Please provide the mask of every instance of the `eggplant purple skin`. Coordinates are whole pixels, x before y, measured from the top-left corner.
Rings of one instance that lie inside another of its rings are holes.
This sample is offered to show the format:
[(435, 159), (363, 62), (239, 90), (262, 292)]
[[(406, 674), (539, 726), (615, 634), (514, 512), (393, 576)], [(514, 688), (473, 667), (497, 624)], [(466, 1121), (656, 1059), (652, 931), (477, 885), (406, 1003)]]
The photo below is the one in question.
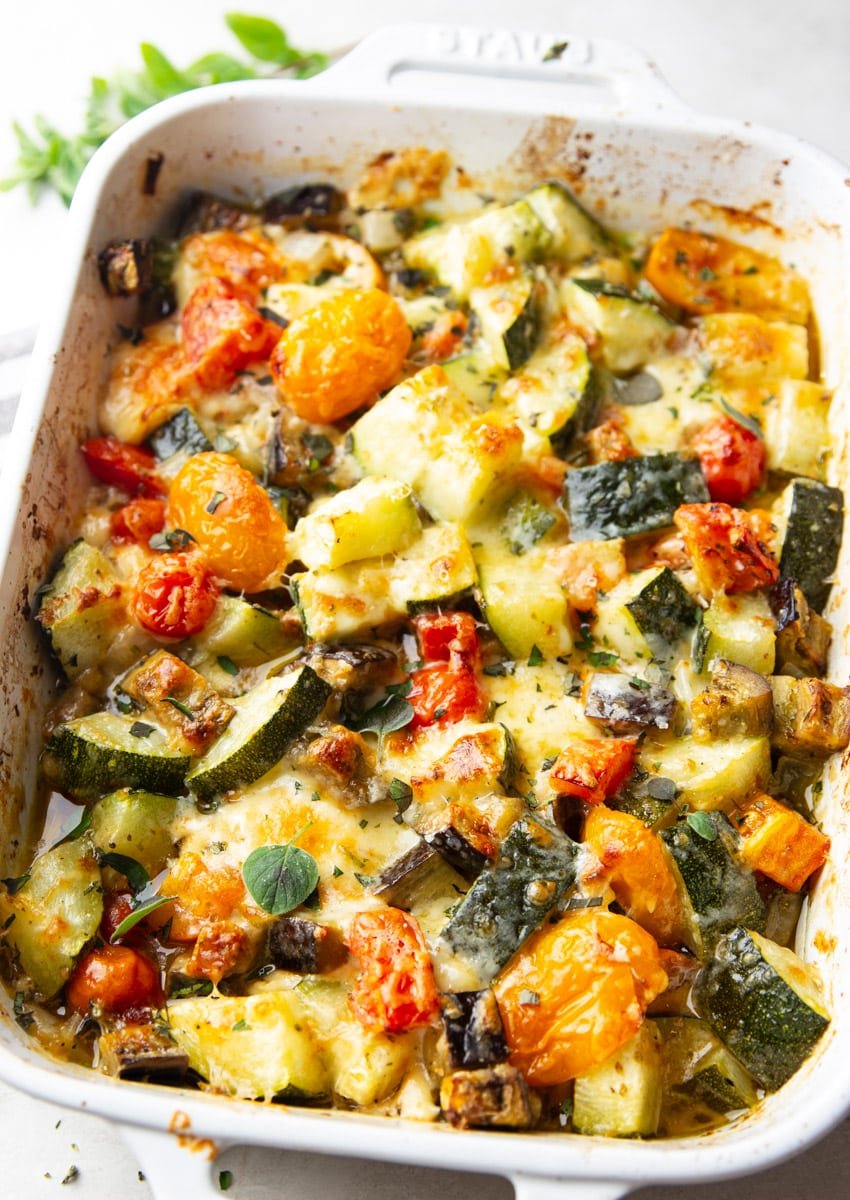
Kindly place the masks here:
[(585, 704), (585, 714), (588, 718), (601, 721), (615, 731), (622, 732), (651, 726), (661, 729), (669, 729), (676, 706), (676, 698), (668, 689), (656, 684), (636, 684), (632, 677), (614, 673), (595, 673), (591, 679)]
[(467, 880), (474, 880), (488, 864), (490, 860), (463, 837), (461, 833), (449, 823), (442, 828), (424, 834), (425, 842), (437, 852)]
[(776, 626), (776, 632), (779, 633), (801, 617), (795, 593), (796, 581), (790, 577), (785, 577), (777, 580), (768, 594), (770, 607)]
[(189, 194), (179, 212), (176, 223), (175, 234), (176, 238), (182, 238), (194, 233), (205, 233), (224, 229), (238, 231), (256, 223), (256, 216), (247, 208), (209, 192), (195, 190)]
[(492, 989), (487, 988), (479, 991), (469, 991), (446, 994), (442, 1001), (442, 1018), (452, 1067), (456, 1069), (475, 1069), (491, 1066), (507, 1060), (508, 1050), (498, 1006)]
[(315, 183), (290, 187), (270, 197), (264, 204), (262, 214), (265, 221), (273, 223), (292, 217), (329, 216), (336, 215), (343, 207), (345, 202), (343, 194), (330, 183)]
[(345, 957), (344, 948), (332, 930), (308, 919), (291, 916), (282, 916), (277, 919), (269, 929), (268, 940), (268, 957), (276, 968), (303, 974), (318, 974), (338, 964)]

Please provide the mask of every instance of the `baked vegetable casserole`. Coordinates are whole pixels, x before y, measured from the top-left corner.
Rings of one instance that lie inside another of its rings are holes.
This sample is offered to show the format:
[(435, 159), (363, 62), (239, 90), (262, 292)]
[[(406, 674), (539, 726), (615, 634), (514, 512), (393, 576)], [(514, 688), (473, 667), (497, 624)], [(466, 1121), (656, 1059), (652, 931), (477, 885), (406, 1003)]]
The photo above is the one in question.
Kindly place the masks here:
[(692, 228), (668, 228), (654, 236), (606, 230), (561, 182), (541, 182), (518, 198), (481, 197), (444, 153), (417, 148), (381, 155), (347, 194), (324, 182), (294, 186), (251, 208), (204, 192), (188, 197), (171, 237), (113, 242), (98, 257), (104, 286), (116, 300), (116, 341), (97, 430), (80, 448), (93, 480), (78, 534), (41, 590), (37, 618), (62, 676), (41, 755), (47, 823), (30, 870), (1, 885), (2, 962), (18, 1022), (50, 1052), (116, 1076), (189, 1086), (254, 1101), (351, 1108), (461, 1126), (649, 1137), (701, 1131), (734, 1119), (795, 1074), (829, 1027), (818, 975), (792, 949), (806, 893), (830, 851), (816, 818), (823, 761), (850, 742), (850, 691), (825, 679), (832, 628), (823, 615), (842, 537), (843, 495), (827, 482), (828, 415), (806, 282), (776, 257)]

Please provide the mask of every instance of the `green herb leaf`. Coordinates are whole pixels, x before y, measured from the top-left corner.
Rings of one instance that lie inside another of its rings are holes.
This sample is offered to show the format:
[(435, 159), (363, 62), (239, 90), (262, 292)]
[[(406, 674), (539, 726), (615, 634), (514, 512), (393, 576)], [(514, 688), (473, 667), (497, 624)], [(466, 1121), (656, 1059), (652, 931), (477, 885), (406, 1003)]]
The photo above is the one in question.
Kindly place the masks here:
[(154, 726), (142, 721), (136, 721), (130, 726), (129, 733), (133, 736), (139, 738), (145, 738), (150, 736), (155, 730)]
[(195, 996), (207, 996), (211, 994), (214, 986), (210, 980), (202, 979), (193, 979), (180, 975), (172, 977), (169, 999), (180, 999)]
[(246, 885), (253, 899), (265, 911), (274, 915), (282, 915), (301, 905), (317, 886), (319, 875), (317, 864), (311, 855), (293, 844), (294, 840), (284, 845), (260, 847), (252, 852), (244, 863), (242, 873)]
[(542, 62), (555, 61), (559, 60), (568, 46), (568, 41), (554, 42), (546, 51), (542, 58)]
[(762, 440), (764, 439), (764, 433), (761, 426), (755, 418), (743, 413), (731, 404), (721, 395), (717, 395), (717, 400), (720, 406), (731, 419), (757, 437)]
[(389, 795), (396, 805), (399, 814), (405, 812), (409, 807), (411, 803), (413, 794), (412, 788), (402, 780), (397, 778), (393, 778), (389, 786)]
[(98, 862), (102, 868), (109, 867), (124, 875), (134, 895), (140, 894), (151, 882), (147, 871), (138, 861), (129, 856), (111, 851), (98, 853)]
[(372, 877), (362, 873), (355, 871), (354, 876), (364, 889), (370, 887), (372, 882)]
[(238, 13), (229, 13), (224, 17), (228, 26), (248, 53), (258, 60), (288, 66), (299, 55), (289, 45), (285, 32), (277, 23), (267, 18)]
[(174, 696), (169, 695), (169, 696), (164, 697), (165, 702), (170, 704), (182, 714), (191, 720), (195, 720), (195, 713), (186, 705)]
[(226, 494), (220, 491), (215, 491), (212, 497), (206, 507), (206, 512), (210, 514), (214, 514), (219, 506), (226, 498)]
[(618, 654), (605, 651), (592, 651), (588, 653), (588, 661), (594, 667), (605, 667), (615, 665), (618, 661)]
[(407, 700), (398, 695), (390, 695), (365, 713), (351, 725), (354, 730), (360, 732), (372, 732), (378, 735), (379, 754), (381, 753), (385, 736), (407, 726), (414, 716), (414, 709)]
[(110, 943), (114, 943), (131, 930), (148, 915), (164, 905), (172, 901), (174, 897), (162, 896), (155, 896), (133, 907), (132, 911), (118, 924), (110, 938)]
[(5, 887), (7, 892), (10, 896), (14, 895), (29, 881), (31, 877), (30, 873), (25, 873), (17, 877), (8, 877), (0, 879), (0, 881)]
[(69, 842), (76, 840), (89, 830), (92, 824), (93, 812), (93, 808), (88, 807), (84, 809), (78, 823), (60, 838), (51, 849), (54, 849)]
[(690, 828), (701, 838), (708, 841), (716, 841), (718, 834), (717, 829), (708, 812), (702, 811), (696, 811), (687, 814), (686, 821)]
[(232, 1025), (232, 1031), (243, 1031), (250, 1030), (250, 1026), (244, 1018), (241, 1018)]
[(164, 551), (169, 550), (186, 550), (190, 544), (196, 541), (186, 530), (179, 529), (155, 533), (149, 540), (148, 544), (151, 549)]
[(230, 657), (221, 654), (217, 659), (218, 666), (229, 675), (234, 676), (238, 674), (239, 669)]
[(219, 1187), (222, 1192), (229, 1190), (233, 1182), (233, 1175), (231, 1171), (227, 1170), (220, 1170), (218, 1178)]
[(150, 82), (159, 94), (159, 98), (166, 98), (192, 89), (193, 83), (181, 72), (175, 68), (161, 50), (147, 42), (140, 44), (140, 52), (147, 71), (147, 75)]
[(531, 667), (536, 667), (542, 664), (544, 660), (544, 657), (538, 646), (535, 643), (532, 647), (528, 660), (528, 665)]
[(576, 286), (594, 296), (604, 296), (624, 298), (634, 298), (628, 290), (621, 285), (613, 284), (606, 280), (599, 278), (573, 278), (569, 281)]

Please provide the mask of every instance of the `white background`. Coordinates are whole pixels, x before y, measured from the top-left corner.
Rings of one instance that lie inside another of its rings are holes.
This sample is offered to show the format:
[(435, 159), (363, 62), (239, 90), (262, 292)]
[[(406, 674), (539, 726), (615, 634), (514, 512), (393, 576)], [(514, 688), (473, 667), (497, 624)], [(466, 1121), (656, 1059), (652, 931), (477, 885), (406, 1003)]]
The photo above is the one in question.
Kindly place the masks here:
[[(432, 0), (426, 10), (393, 0), (325, 0), (320, 4), (283, 4), (276, 0), (147, 0), (131, 3), (112, 0), (0, 0), (0, 45), (4, 50), (0, 82), (0, 176), (15, 154), (8, 121), (41, 111), (67, 132), (76, 130), (89, 75), (135, 65), (138, 41), (155, 41), (180, 65), (211, 49), (234, 49), (220, 16), (231, 8), (265, 13), (283, 22), (295, 44), (328, 49), (353, 42), (374, 27), (407, 19), (534, 28), (617, 38), (646, 50), (684, 100), (703, 111), (753, 120), (803, 136), (850, 164), (850, 2), (844, 0), (717, 0), (703, 4), (688, 0), (491, 0), (485, 5), (465, 0)], [(150, 1192), (113, 1129), (101, 1121), (24, 1098), (0, 1085), (0, 1196), (15, 1200), (149, 1200)], [(447, 1200), (509, 1200), (510, 1188), (504, 1181), (292, 1154), (236, 1150), (223, 1163), (234, 1173), (228, 1200), (270, 1200), (284, 1194), (306, 1200), (394, 1200), (401, 1192), (410, 1200), (424, 1200), (438, 1189)], [(0, 335), (36, 325), (62, 239), (64, 211), (52, 197), (33, 210), (22, 192), (0, 197)], [(788, 1166), (753, 1179), (692, 1189), (648, 1189), (636, 1195), (646, 1200), (850, 1200), (850, 1122), (815, 1149)], [(79, 1177), (62, 1189), (61, 1181), (74, 1163)]]

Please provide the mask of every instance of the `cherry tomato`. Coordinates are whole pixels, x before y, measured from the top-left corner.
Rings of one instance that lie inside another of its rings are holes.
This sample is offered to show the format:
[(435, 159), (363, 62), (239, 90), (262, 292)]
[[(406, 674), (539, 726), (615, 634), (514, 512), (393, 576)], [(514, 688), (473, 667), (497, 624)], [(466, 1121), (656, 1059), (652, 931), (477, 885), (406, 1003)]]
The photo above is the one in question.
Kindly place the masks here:
[(81, 449), (90, 471), (99, 481), (122, 489), (132, 494), (159, 495), (164, 494), (165, 488), (157, 475), (155, 456), (140, 447), (121, 442), (113, 437), (91, 438), (82, 444)]
[(172, 482), (169, 498), (169, 510), (172, 523), (190, 533), (199, 545), (210, 568), (226, 585), (236, 590), (257, 591), (264, 587), (271, 576), (282, 572), (286, 564), (286, 525), (268, 494), (250, 473), (230, 455), (210, 451), (191, 456)]
[(380, 392), (391, 386), (398, 378), (411, 341), (411, 331), (397, 302), (384, 291), (373, 289), (342, 289), (313, 307), (289, 325), (271, 355), (270, 369), (286, 403), (304, 420), (329, 424), (376, 400)]
[(584, 739), (574, 738), (558, 757), (549, 775), (552, 787), (561, 794), (576, 797), (591, 805), (601, 804), (606, 799), (614, 795), (632, 772), (637, 745), (632, 740), (615, 738), (601, 739)]
[(692, 440), (692, 446), (699, 457), (711, 499), (734, 505), (742, 502), (760, 483), (764, 473), (766, 458), (764, 440), (729, 417), (719, 416), (703, 427)]
[(216, 605), (219, 589), (207, 567), (196, 557), (185, 554), (161, 554), (150, 561), (139, 574), (132, 604), (134, 615), (139, 624), (150, 632), (164, 638), (182, 639), (197, 633), (204, 628)]
[(216, 230), (192, 235), (183, 242), (181, 254), (188, 266), (202, 275), (216, 277), (238, 288), (250, 302), (257, 302), (262, 289), (282, 278), (285, 271), (284, 259), (272, 242), (257, 231)]
[(680, 505), (673, 519), (681, 532), (702, 589), (706, 592), (744, 593), (771, 586), (779, 577), (779, 567), (761, 537), (762, 523), (760, 517), (754, 520), (746, 511), (721, 503)]
[(66, 997), (71, 1007), (84, 1015), (93, 1007), (106, 1012), (119, 1012), (132, 1008), (144, 1008), (162, 1003), (163, 996), (158, 969), (148, 956), (135, 949), (122, 945), (109, 945), (88, 951), (78, 963), (66, 987)]
[(415, 711), (409, 727), (413, 729), (437, 723), (455, 723), (468, 716), (483, 717), (487, 709), (487, 700), (473, 671), (466, 667), (437, 662), (422, 668), (411, 675), (412, 686), (406, 698)]
[(439, 1011), (439, 1001), (430, 960), (422, 933), (414, 917), (398, 908), (358, 913), (351, 923), (348, 940), (349, 949), (360, 959), (360, 972), (354, 981), (351, 994), (351, 1004), (357, 1018), (367, 1030), (395, 1033), (430, 1024)]
[(457, 353), (466, 333), (468, 322), (466, 317), (459, 309), (442, 313), (437, 317), (432, 326), (422, 337), (420, 343), (423, 356), (430, 362), (441, 362)]
[(474, 618), (468, 613), (456, 612), (452, 613), (428, 613), (415, 618), (414, 623), (418, 638), (421, 656), (424, 662), (451, 662), (455, 667), (465, 666), (475, 668), (480, 660), (480, 645)]
[[(555, 925), (548, 925), (524, 943), (494, 985), (512, 1062), (533, 1086), (546, 1087), (566, 1082), (602, 1063), (637, 1032), (648, 1004), (667, 986), (655, 940), (630, 918), (594, 908), (568, 914)], [(536, 996), (536, 1003), (529, 1003), (529, 994)]]
[(110, 524), (113, 540), (123, 542), (134, 542), (146, 546), (152, 536), (163, 529), (165, 522), (165, 504), (164, 500), (140, 497), (114, 511), (111, 516)]
[(188, 360), (194, 367), (198, 381), (205, 387), (212, 389), (225, 389), (232, 383), (237, 372), (249, 364), (266, 358), (280, 335), (280, 327), (264, 320), (232, 285), (219, 278), (213, 278), (198, 286), (188, 300), (181, 319), (184, 349)]

